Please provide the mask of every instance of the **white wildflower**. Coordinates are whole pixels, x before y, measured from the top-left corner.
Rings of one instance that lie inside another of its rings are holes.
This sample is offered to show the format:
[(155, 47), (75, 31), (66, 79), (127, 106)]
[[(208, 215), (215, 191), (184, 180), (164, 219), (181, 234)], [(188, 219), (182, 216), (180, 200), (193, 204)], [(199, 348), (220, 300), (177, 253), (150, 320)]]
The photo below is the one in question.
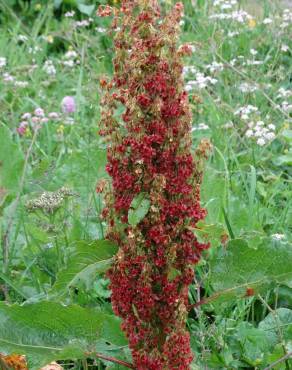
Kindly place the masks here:
[(264, 146), (266, 144), (266, 140), (265, 142), (264, 138), (260, 138), (257, 140), (257, 144), (260, 146)]
[(75, 11), (73, 10), (71, 11), (69, 11), (64, 14), (65, 17), (69, 18), (74, 17), (75, 13)]
[(46, 60), (43, 66), (43, 69), (47, 74), (51, 76), (55, 76), (56, 74), (56, 69), (52, 61), (51, 60), (47, 60), (47, 62)]
[(26, 81), (15, 81), (14, 84), (15, 88), (16, 87), (24, 88), (28, 86), (30, 84)]
[(281, 240), (285, 238), (285, 235), (283, 234), (276, 233), (270, 236), (272, 237), (272, 238), (276, 240)]
[(4, 57), (0, 57), (0, 68), (1, 68), (5, 67), (7, 63), (7, 59)]
[(206, 67), (211, 73), (218, 72), (222, 71), (224, 69), (224, 65), (223, 64), (219, 62), (214, 61), (210, 64), (206, 65)]
[(273, 23), (273, 20), (269, 18), (265, 18), (262, 23), (265, 25), (267, 25)]

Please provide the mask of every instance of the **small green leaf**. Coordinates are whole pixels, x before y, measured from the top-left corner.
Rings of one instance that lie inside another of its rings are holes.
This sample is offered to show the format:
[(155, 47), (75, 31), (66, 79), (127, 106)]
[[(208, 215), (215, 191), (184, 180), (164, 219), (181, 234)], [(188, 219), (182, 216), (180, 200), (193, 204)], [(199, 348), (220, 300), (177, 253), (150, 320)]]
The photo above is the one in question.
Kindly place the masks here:
[(205, 222), (201, 221), (197, 223), (196, 228), (189, 228), (195, 235), (199, 242), (203, 243), (210, 242), (212, 246), (217, 246), (221, 244), (221, 240), (227, 233), (223, 225), (221, 224), (206, 224)]
[(288, 166), (292, 165), (292, 151), (284, 155), (283, 155), (276, 157), (273, 161), (276, 165), (281, 166), (285, 165)]
[(287, 130), (283, 130), (281, 133), (281, 136), (285, 138), (288, 142), (292, 142), (292, 130), (288, 129), (286, 129)]
[(150, 200), (147, 198), (145, 193), (141, 193), (133, 199), (131, 204), (128, 216), (128, 221), (131, 226), (135, 226), (141, 222), (148, 212), (150, 207)]
[(63, 1), (64, 0), (54, 0), (54, 7), (57, 9), (62, 5)]
[(181, 275), (181, 272), (178, 270), (174, 268), (171, 268), (168, 273), (168, 280), (172, 281), (173, 280), (178, 276)]
[(80, 2), (78, 2), (77, 6), (80, 12), (89, 16), (91, 16), (95, 8), (95, 5), (87, 5)]

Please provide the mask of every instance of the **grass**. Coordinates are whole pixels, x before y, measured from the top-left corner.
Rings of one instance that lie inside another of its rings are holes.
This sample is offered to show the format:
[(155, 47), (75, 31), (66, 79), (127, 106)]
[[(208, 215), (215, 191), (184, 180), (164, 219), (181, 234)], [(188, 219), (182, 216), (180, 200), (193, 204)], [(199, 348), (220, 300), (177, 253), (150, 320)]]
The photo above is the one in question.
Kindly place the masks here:
[[(103, 239), (106, 226), (100, 218), (103, 200), (95, 191), (97, 180), (105, 177), (106, 143), (98, 135), (100, 94), (99, 79), (105, 74), (111, 74), (113, 50), (112, 37), (105, 31), (110, 21), (92, 15), (88, 25), (77, 23), (90, 17), (66, 2), (55, 10), (52, 2), (23, 2), (1, 0), (0, 6), (0, 65), (3, 60), (0, 69), (0, 219), (2, 251), (0, 281), (0, 300), (18, 303), (46, 295), (73, 251), (75, 240)], [(206, 166), (202, 192), (202, 202), (208, 211), (208, 234), (213, 244), (209, 254), (199, 267), (197, 277), (189, 293), (192, 305), (215, 292), (209, 259), (215, 258), (224, 247), (219, 238), (225, 233), (229, 239), (243, 240), (252, 248), (257, 248), (259, 239), (286, 242), (288, 260), (291, 247), (291, 194), (292, 132), (290, 127), (292, 107), (292, 45), (291, 41), (292, 13), (285, 12), (273, 1), (246, 2), (240, 0), (233, 10), (246, 9), (254, 16), (242, 15), (242, 23), (235, 14), (234, 20), (209, 17), (224, 12), (210, 0), (198, 0), (195, 5), (186, 0), (181, 40), (192, 44), (195, 48), (193, 55), (185, 61), (191, 67), (185, 77), (192, 103), (194, 149), (204, 137), (212, 141), (213, 151)], [(242, 299), (244, 292), (240, 291), (235, 299), (221, 305), (215, 302), (193, 309), (189, 316), (188, 327), (192, 335), (192, 346), (197, 358), (192, 369), (265, 369), (275, 361), (284, 358), (273, 369), (289, 369), (292, 365), (285, 357), (292, 349), (292, 293), (291, 280), (265, 290), (264, 296), (257, 295)], [(69, 301), (85, 306), (97, 305), (108, 312), (112, 312), (108, 300), (107, 279), (101, 277), (79, 283), (78, 294), (71, 295)], [(29, 211), (26, 206), (28, 201), (39, 197), (44, 191), (55, 192), (64, 186), (72, 190), (72, 195), (63, 199), (62, 207), (55, 212)], [(38, 107), (43, 108), (45, 117), (55, 111), (58, 117), (39, 124), (27, 119), (28, 125), (21, 124), (25, 113), (33, 114)], [(77, 110), (71, 114), (64, 114), (61, 109), (63, 96), (74, 96)], [(74, 362), (64, 368), (84, 369), (92, 367), (92, 362)], [(275, 318), (277, 330), (273, 332), (266, 319)], [(274, 341), (268, 343), (262, 331), (267, 330)], [(93, 368), (101, 370), (106, 362), (99, 362)], [(66, 18), (65, 13), (73, 9), (76, 14)], [(248, 106), (256, 107), (253, 111), (239, 110)], [(163, 6), (167, 9), (171, 1), (165, 1)], [(247, 273), (243, 266), (238, 275)]]

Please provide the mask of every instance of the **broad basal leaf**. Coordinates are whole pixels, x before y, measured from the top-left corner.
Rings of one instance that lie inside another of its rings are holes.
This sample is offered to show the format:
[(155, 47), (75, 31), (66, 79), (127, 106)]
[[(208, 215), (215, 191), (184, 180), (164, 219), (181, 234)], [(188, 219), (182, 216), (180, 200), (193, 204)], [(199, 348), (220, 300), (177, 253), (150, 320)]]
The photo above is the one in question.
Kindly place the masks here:
[(112, 262), (112, 257), (117, 251), (117, 247), (109, 241), (105, 240), (100, 240), (90, 243), (83, 241), (76, 242), (76, 248), (74, 253), (67, 263), (67, 267), (60, 271), (57, 276), (57, 279), (49, 295), (56, 295), (60, 296), (67, 295), (74, 286), (81, 281), (89, 285), (95, 278), (97, 273), (103, 273), (108, 269)]
[(90, 357), (89, 353), (98, 353), (116, 350), (126, 345), (126, 341), (124, 336), (120, 329), (120, 320), (115, 316), (103, 313), (93, 309), (79, 307), (78, 305), (65, 306), (59, 303), (49, 302), (44, 302), (20, 306), (15, 304), (10, 306), (2, 302), (0, 304), (0, 352), (5, 354), (14, 353), (27, 356), (28, 366), (29, 370), (37, 370), (41, 367), (55, 360), (78, 359)]
[(225, 299), (232, 298), (236, 296), (241, 297), (266, 290), (274, 283), (278, 283), (289, 282), (292, 277), (292, 246), (287, 242), (267, 238), (263, 238), (256, 248), (251, 248), (245, 239), (236, 239), (232, 240), (227, 244), (226, 248), (222, 248), (215, 257), (211, 260), (210, 273), (212, 286), (215, 290), (215, 294), (211, 297), (206, 299), (211, 301), (221, 297)]

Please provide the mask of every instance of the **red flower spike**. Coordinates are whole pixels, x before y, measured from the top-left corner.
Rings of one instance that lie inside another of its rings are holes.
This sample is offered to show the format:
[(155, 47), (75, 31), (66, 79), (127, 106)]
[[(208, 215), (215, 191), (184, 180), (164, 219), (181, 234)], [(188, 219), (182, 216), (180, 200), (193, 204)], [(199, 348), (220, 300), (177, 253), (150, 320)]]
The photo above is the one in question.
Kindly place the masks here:
[[(114, 14), (113, 27), (119, 29), (115, 38), (116, 57), (113, 62), (114, 74), (112, 82), (101, 82), (105, 92), (100, 132), (109, 136), (107, 172), (112, 177), (112, 189), (105, 194), (106, 206), (102, 216), (107, 219), (108, 227), (107, 237), (119, 245), (119, 250), (112, 267), (108, 273), (111, 283), (113, 311), (123, 319), (122, 327), (128, 338), (135, 368), (139, 370), (188, 370), (192, 359), (189, 334), (185, 327), (188, 305), (188, 288), (193, 279), (194, 273), (193, 265), (199, 262), (201, 254), (209, 245), (200, 243), (189, 229), (206, 216), (206, 211), (200, 207), (200, 185), (202, 178), (200, 157), (205, 158), (208, 145), (200, 146), (194, 156), (191, 152), (191, 115), (182, 77), (182, 54), (190, 53), (190, 47), (177, 48), (179, 22), (184, 8), (179, 2), (167, 16), (162, 17), (156, 0), (123, 0), (119, 13), (103, 7), (99, 13)], [(136, 226), (128, 224), (128, 213), (134, 198), (142, 193), (150, 203), (148, 213)], [(125, 106), (122, 115), (117, 121), (116, 110), (120, 105)]]

